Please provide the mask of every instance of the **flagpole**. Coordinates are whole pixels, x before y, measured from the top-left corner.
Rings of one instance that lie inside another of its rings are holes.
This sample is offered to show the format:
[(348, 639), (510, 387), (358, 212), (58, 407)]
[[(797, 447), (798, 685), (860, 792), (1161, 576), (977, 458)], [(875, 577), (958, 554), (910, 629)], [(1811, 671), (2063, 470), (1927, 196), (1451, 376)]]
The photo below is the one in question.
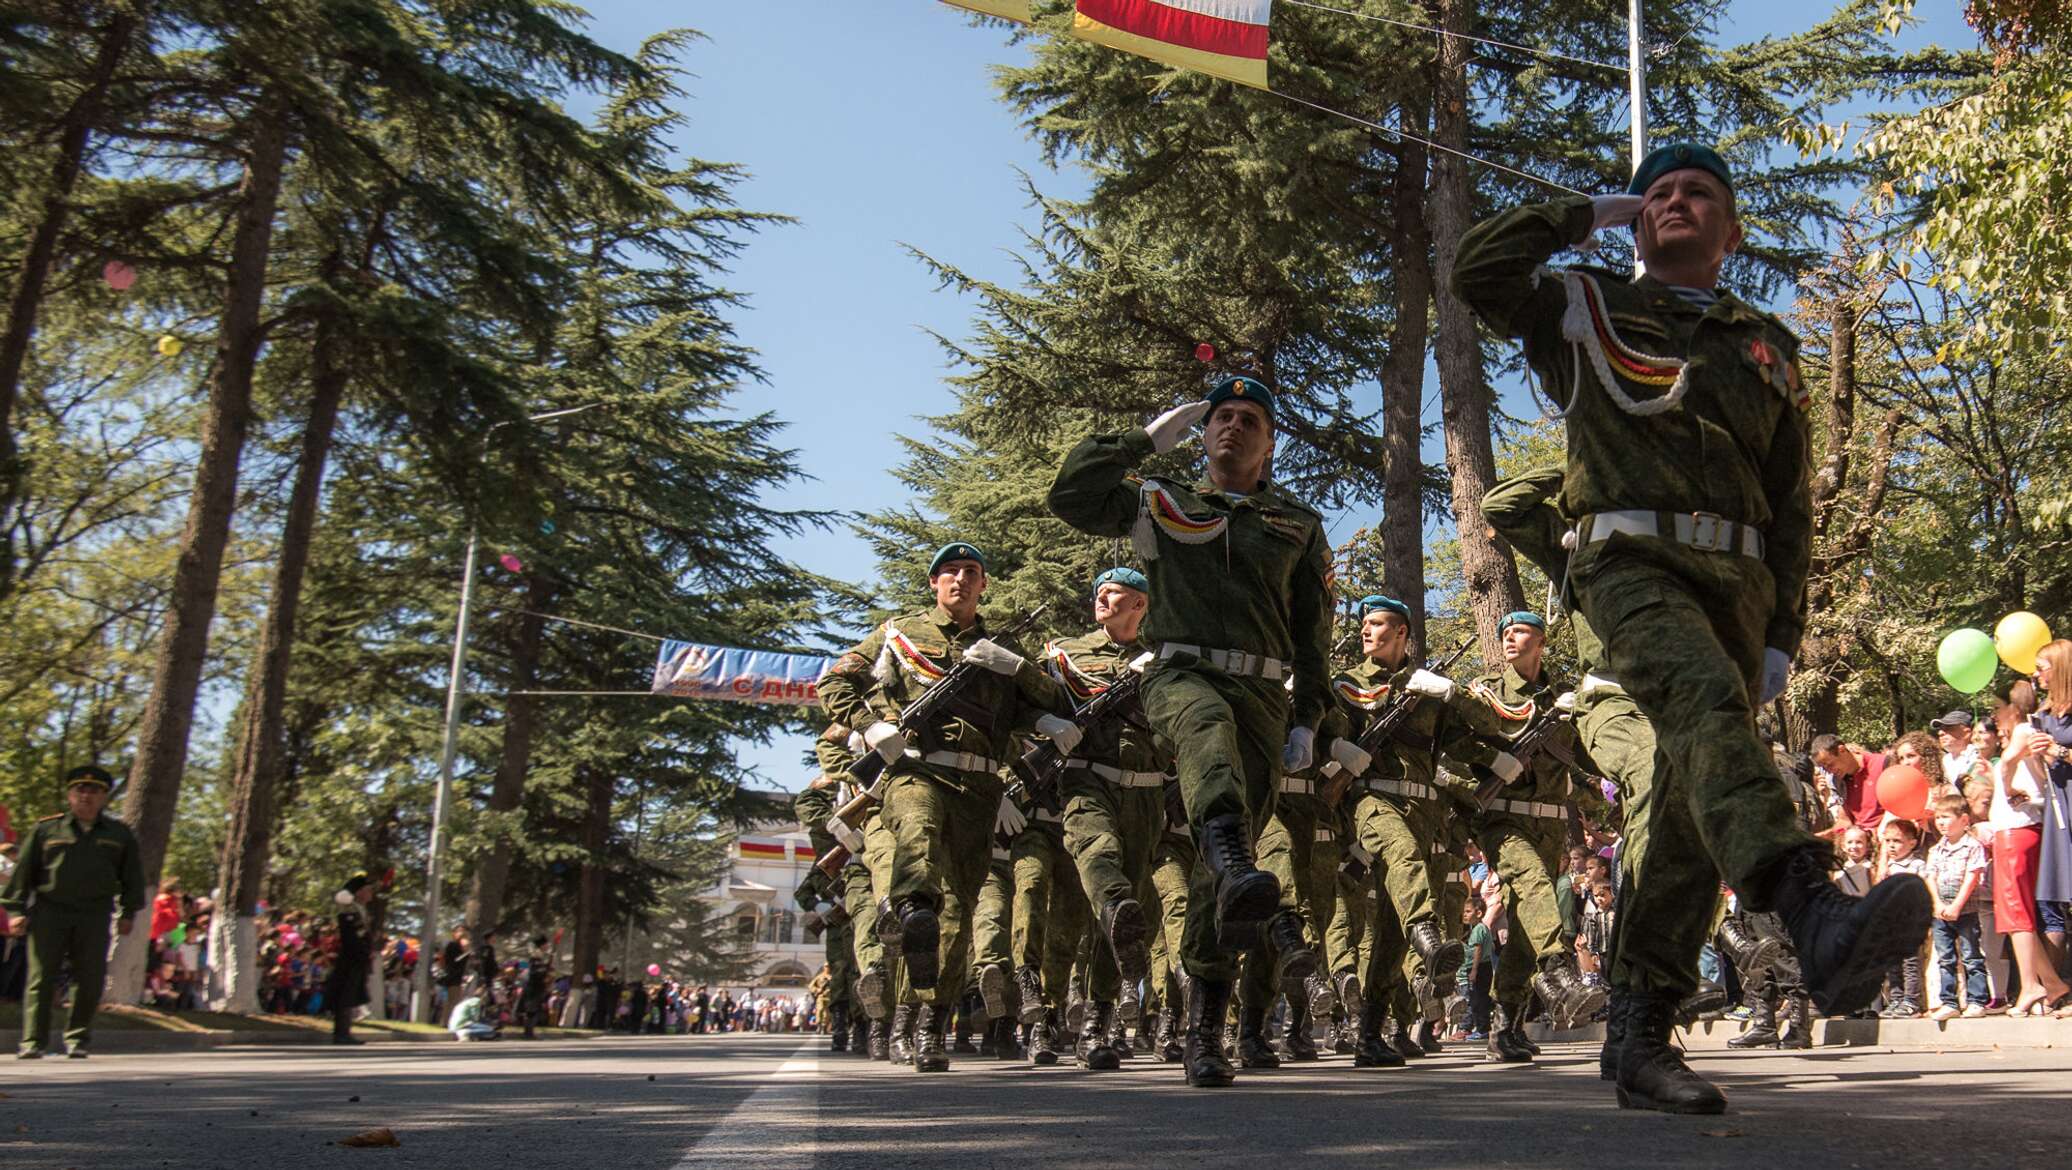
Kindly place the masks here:
[[(1646, 112), (1646, 63), (1643, 48), (1642, 0), (1628, 0), (1629, 22), (1629, 80), (1631, 173), (1637, 174), (1642, 161), (1648, 152), (1648, 138)], [(1634, 266), (1635, 276), (1640, 275), (1645, 270), (1636, 250)]]

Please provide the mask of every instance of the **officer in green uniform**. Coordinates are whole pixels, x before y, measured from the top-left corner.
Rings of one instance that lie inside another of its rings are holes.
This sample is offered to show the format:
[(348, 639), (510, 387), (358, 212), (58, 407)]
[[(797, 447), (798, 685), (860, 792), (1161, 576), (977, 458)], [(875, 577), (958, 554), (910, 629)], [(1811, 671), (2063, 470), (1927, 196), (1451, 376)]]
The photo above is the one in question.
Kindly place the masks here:
[[(1528, 992), (1538, 992), (1557, 1028), (1588, 1021), (1605, 1002), (1604, 989), (1582, 984), (1561, 941), (1562, 924), (1553, 882), (1565, 853), (1570, 805), (1579, 793), (1567, 766), (1553, 751), (1542, 751), (1529, 761), (1521, 774), (1507, 775), (1500, 795), (1473, 817), (1476, 844), (1502, 878), (1511, 925), (1493, 976), (1494, 1011), (1488, 1046), (1492, 1058), (1508, 1061), (1529, 1060), (1535, 1051), (1522, 1026)], [(1469, 689), (1518, 732), (1553, 708), (1571, 710), (1575, 700), (1567, 687), (1558, 688), (1543, 667), (1547, 624), (1539, 614), (1517, 610), (1500, 620), (1504, 670), (1474, 680)], [(1574, 731), (1565, 725), (1555, 733), (1574, 757)]]
[[(1677, 857), (1664, 862), (1649, 850), (1659, 791), (1655, 783), (1656, 737), (1653, 725), (1605, 665), (1603, 647), (1584, 613), (1570, 612), (1570, 625), (1584, 676), (1576, 694), (1575, 726), (1586, 755), (1618, 786), (1624, 825), (1618, 851), (1619, 889), (1609, 966), (1610, 1008), (1600, 1070), (1605, 1079), (1617, 1080), (1617, 1056), (1623, 1040), (1623, 1005), (1628, 990), (1682, 1001), (1699, 987), (1699, 952), (1708, 936), (1709, 919), (1688, 909), (1717, 901), (1718, 875), (1707, 856), (1700, 865)], [(1564, 470), (1556, 467), (1526, 472), (1493, 486), (1481, 503), (1484, 518), (1494, 530), (1556, 582), (1567, 580), (1568, 552), (1562, 540), (1571, 527), (1553, 502), (1561, 488)], [(1696, 1102), (1708, 1096), (1692, 1074), (1677, 1078)], [(1660, 1070), (1641, 1064), (1634, 1073), (1657, 1083)], [(1669, 1091), (1667, 1085), (1653, 1084), (1645, 1095)]]
[[(1709, 147), (1676, 143), (1643, 158), (1625, 195), (1575, 196), (1513, 210), (1470, 230), (1450, 277), (1459, 294), (1500, 334), (1524, 339), (1527, 358), (1565, 414), (1568, 458), (1559, 509), (1575, 525), (1568, 583), (1604, 645), (1606, 665), (1654, 725), (1660, 746), (1655, 781), (1662, 794), (1647, 830), (1663, 858), (1702, 866), (1704, 854), (1751, 909), (1776, 911), (1794, 938), (1812, 999), (1823, 1012), (1854, 1012), (1876, 995), (1885, 965), (1915, 951), (1930, 916), (1929, 894), (1918, 881), (1887, 879), (1862, 900), (1849, 900), (1827, 880), (1832, 853), (1800, 829), (1753, 725), (1753, 709), (1781, 695), (1805, 625), (1811, 530), (1806, 400), (1795, 360), (1799, 342), (1781, 322), (1715, 287), (1724, 258), (1742, 242), (1730, 170)], [(1622, 1013), (1620, 1103), (1633, 1107), (1718, 1112), (1725, 1100), (1682, 1068), (1669, 1042), (1679, 1000), (1629, 991)], [(1595, 268), (1550, 269), (1548, 259), (1603, 228), (1632, 224), (1646, 273), (1637, 277)], [(1656, 1064), (1663, 1097), (1636, 1092), (1627, 1064)]]
[[(1411, 1045), (1408, 1030), (1419, 1017), (1410, 992), (1411, 981), (1423, 977), (1443, 992), (1462, 955), (1459, 943), (1447, 940), (1437, 922), (1432, 846), (1443, 835), (1446, 812), (1435, 778), (1441, 756), (1483, 766), (1506, 756), (1472, 738), (1474, 732), (1497, 733), (1502, 720), (1446, 678), (1419, 666), (1411, 653), (1409, 607), (1401, 601), (1377, 594), (1360, 601), (1362, 659), (1332, 679), (1334, 703), (1321, 728), (1331, 760), (1323, 770), (1331, 780), (1350, 772), (1349, 805), (1353, 832), (1347, 860), (1353, 877), (1371, 881), (1386, 904), (1372, 924), (1373, 958), (1361, 977), (1364, 993), (1355, 1058), (1360, 1067), (1394, 1066)], [(1389, 706), (1415, 696), (1416, 706), (1385, 751), (1371, 757), (1356, 741)], [(1396, 1037), (1383, 1040), (1383, 1014), (1394, 1015)], [(1404, 979), (1405, 949), (1416, 957)]]
[(1184, 1059), (1180, 1024), (1186, 1008), (1188, 981), (1182, 958), (1192, 876), (1199, 857), (1185, 813), (1177, 779), (1168, 779), (1161, 791), (1162, 807), (1161, 830), (1153, 850), (1150, 883), (1160, 911), (1155, 930), (1153, 984), (1159, 989), (1160, 1017), (1153, 1043), (1155, 1056), (1165, 1063), (1179, 1063)]
[(60, 972), (68, 964), (73, 978), (73, 997), (65, 1035), (68, 1056), (79, 1060), (89, 1055), (92, 1022), (104, 986), (111, 909), (116, 910), (119, 933), (128, 935), (144, 902), (144, 883), (138, 843), (126, 824), (103, 813), (113, 781), (104, 769), (89, 765), (73, 769), (65, 777), (68, 812), (38, 820), (20, 840), (17, 864), (0, 899), (16, 934), (28, 936), (28, 959), (22, 1030), (17, 1056), (22, 1059), (42, 1058)]
[[(977, 607), (987, 581), (984, 556), (974, 545), (956, 541), (938, 550), (928, 569), (936, 606), (893, 618), (837, 660), (818, 683), (821, 700), (834, 719), (863, 734), (865, 747), (887, 761), (882, 781), (883, 818), (892, 835), (889, 910), (877, 923), (881, 937), (897, 939), (906, 963), (906, 979), (917, 994), (915, 1068), (919, 1071), (947, 1070), (946, 1032), (965, 985), (970, 952), (968, 917), (986, 874), (990, 835), (1005, 791), (999, 774), (1017, 731), (1046, 733), (1065, 746), (1076, 743), (1077, 729), (1052, 711), (1064, 702), (1059, 689), (1007, 639), (990, 639)], [(914, 742), (896, 725), (900, 711), (962, 659), (983, 668), (982, 676), (934, 726), (915, 730)]]
[[(817, 922), (830, 978), (827, 994), (831, 1052), (844, 1053), (850, 1050), (851, 1001), (857, 976), (853, 924), (847, 906), (847, 882), (839, 873), (832, 878), (816, 865), (795, 890), (795, 901), (811, 922)], [(839, 844), (825, 822), (833, 817), (840, 788), (839, 774), (817, 773), (794, 798), (794, 814), (805, 829), (817, 860), (828, 856)], [(861, 867), (852, 856), (851, 863)]]
[[(1316, 967), (1295, 902), (1293, 874), (1264, 872), (1254, 865), (1253, 845), (1273, 814), (1278, 776), (1311, 765), (1316, 724), (1327, 706), (1329, 628), (1328, 545), (1321, 516), (1265, 478), (1273, 444), (1274, 398), (1265, 385), (1249, 377), (1225, 376), (1204, 400), (1170, 410), (1142, 430), (1085, 440), (1069, 453), (1048, 495), (1051, 511), (1079, 530), (1101, 536), (1131, 535), (1152, 587), (1144, 635), (1158, 650), (1143, 687), (1148, 723), (1174, 748), (1185, 807), (1201, 854), (1190, 899), (1183, 962), (1196, 985), (1188, 1009), (1187, 1074), (1190, 1085), (1228, 1085), (1236, 1073), (1221, 1051), (1222, 1020), (1229, 1003), (1239, 950), (1263, 940), (1280, 956), (1279, 982), (1304, 979)], [(1167, 480), (1131, 478), (1129, 469), (1156, 453), (1170, 452), (1206, 416), (1207, 479), (1189, 488)]]
[[(1141, 708), (1092, 729), (1066, 764), (1062, 784), (1065, 840), (1104, 944), (1093, 947), (1088, 960), (1087, 985), (1093, 1011), (1088, 1032), (1105, 1037), (1124, 984), (1134, 985), (1148, 977), (1150, 923), (1136, 892), (1146, 884), (1164, 818), (1162, 791), (1171, 758), (1142, 723)], [(1129, 675), (1133, 666), (1152, 652), (1138, 637), (1149, 603), (1149, 581), (1136, 569), (1115, 566), (1094, 578), (1093, 609), (1098, 628), (1079, 637), (1051, 642), (1045, 648), (1046, 668), (1076, 703), (1087, 703)], [(1090, 1047), (1083, 1058), (1090, 1068), (1111, 1066), (1108, 1057)]]

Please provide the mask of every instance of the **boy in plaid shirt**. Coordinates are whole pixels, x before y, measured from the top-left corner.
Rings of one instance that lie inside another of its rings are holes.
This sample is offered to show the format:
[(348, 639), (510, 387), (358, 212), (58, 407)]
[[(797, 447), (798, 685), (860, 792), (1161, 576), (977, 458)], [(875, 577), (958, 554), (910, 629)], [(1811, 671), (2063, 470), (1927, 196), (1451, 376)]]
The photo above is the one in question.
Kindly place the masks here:
[(1985, 964), (1981, 950), (1977, 894), (1987, 865), (1984, 849), (1969, 831), (1969, 813), (1962, 797), (1950, 792), (1934, 800), (1934, 823), (1940, 838), (1929, 852), (1926, 877), (1935, 903), (1932, 924), (1935, 958), (1940, 977), (1941, 1005), (1932, 1016), (1939, 1021), (1957, 1017), (1957, 971), (1960, 955), (1965, 974), (1964, 1018), (1982, 1017), (1989, 995)]

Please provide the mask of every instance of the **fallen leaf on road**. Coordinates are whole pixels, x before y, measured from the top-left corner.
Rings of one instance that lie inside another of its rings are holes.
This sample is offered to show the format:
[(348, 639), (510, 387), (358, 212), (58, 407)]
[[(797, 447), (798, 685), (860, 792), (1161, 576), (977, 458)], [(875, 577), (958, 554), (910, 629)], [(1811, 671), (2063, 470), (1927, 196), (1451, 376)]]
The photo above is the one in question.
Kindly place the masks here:
[(1729, 1129), (1725, 1130), (1700, 1131), (1700, 1136), (1713, 1137), (1736, 1137), (1743, 1136), (1742, 1131), (1738, 1130)]
[(337, 1144), (344, 1147), (361, 1148), (389, 1148), (400, 1147), (401, 1143), (392, 1130), (386, 1126), (372, 1130), (362, 1132), (340, 1140)]
[(348, 1098), (348, 1103), (358, 1103), (362, 1099), (357, 1095), (353, 1095)]

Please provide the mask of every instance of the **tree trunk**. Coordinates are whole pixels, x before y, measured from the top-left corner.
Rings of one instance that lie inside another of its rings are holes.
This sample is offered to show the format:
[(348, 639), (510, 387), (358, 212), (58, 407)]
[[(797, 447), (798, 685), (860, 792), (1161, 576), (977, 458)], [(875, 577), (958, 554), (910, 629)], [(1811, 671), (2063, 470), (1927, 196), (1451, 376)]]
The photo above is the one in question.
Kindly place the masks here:
[[(503, 909), (504, 895), (512, 860), (516, 827), (508, 822), (521, 806), (537, 717), (537, 700), (532, 696), (513, 693), (507, 698), (502, 751), (487, 804), (491, 823), (492, 845), (477, 863), (465, 917), (473, 937), (496, 928)], [(526, 575), (526, 613), (519, 614), (511, 647), (513, 692), (530, 690), (537, 678), (544, 619), (535, 615), (552, 603), (553, 586), (537, 574)]]
[[(1473, 618), (1486, 663), (1501, 663), (1499, 623), (1503, 614), (1523, 607), (1522, 586), (1509, 548), (1483, 521), (1479, 501), (1496, 480), (1491, 428), (1491, 394), (1486, 381), (1477, 323), (1469, 307), (1453, 290), (1450, 279), (1473, 204), (1473, 187), (1463, 158), (1443, 151), (1434, 153), (1428, 204), (1436, 256), (1437, 346), (1446, 454), (1468, 606)], [(1465, 152), (1468, 120), (1467, 70), (1472, 44), (1458, 35), (1441, 36), (1435, 83), (1434, 141), (1441, 146)], [(1449, 33), (1466, 34), (1471, 26), (1472, 0), (1435, 0), (1439, 25)]]
[[(254, 372), (263, 337), (259, 328), (272, 230), (287, 153), (287, 127), (279, 115), (263, 112), (253, 128), (250, 159), (238, 210), (215, 365), (217, 373), (203, 421), (197, 475), (170, 592), (170, 601), (154, 664), (153, 687), (142, 717), (124, 812), (138, 839), (146, 884), (145, 913), (155, 898), (187, 761), (194, 706), (204, 667), (223, 560), (235, 507), (242, 448), (250, 422)], [(119, 941), (109, 971), (108, 1001), (134, 1004), (142, 991), (147, 931), (136, 930)]]
[(582, 825), (581, 843), (585, 852), (580, 877), (578, 902), (572, 940), (573, 951), (571, 973), (578, 983), (584, 973), (594, 973), (602, 949), (605, 909), (604, 887), (607, 876), (605, 857), (614, 788), (610, 773), (586, 765), (583, 769), (588, 801)]
[(348, 378), (341, 356), (340, 322), (329, 313), (317, 322), (313, 346), (313, 392), (296, 477), (291, 491), (268, 611), (247, 685), (243, 727), (232, 784), (231, 818), (219, 864), (220, 895), (218, 918), (236, 917), (236, 927), (225, 932), (229, 950), (215, 952), (224, 975), (223, 1000), (214, 1010), (250, 1013), (258, 1011), (257, 961), (248, 924), (253, 921), (268, 865), (278, 806), (278, 781), (284, 768), (285, 742), (283, 715), (300, 595), (311, 551), (327, 457)]
[[(1428, 179), (1428, 157), (1424, 146), (1406, 139), (1401, 143), (1393, 194), (1394, 318), (1389, 354), (1382, 373), (1384, 468), (1382, 536), (1384, 581), (1390, 592), (1410, 608), (1412, 636), (1418, 646), (1426, 647), (1423, 530), (1422, 402), (1432, 288), (1429, 233), (1423, 203)], [(1427, 112), (1421, 104), (1406, 102), (1399, 113), (1405, 133), (1428, 137)]]
[(96, 58), (85, 87), (60, 122), (57, 153), (39, 217), (32, 230), (19, 268), (0, 345), (0, 597), (8, 596), (14, 586), (13, 512), (21, 496), (24, 473), (12, 428), (12, 417), (39, 310), (77, 183), (85, 167), (89, 134), (99, 118), (114, 76), (151, 4), (139, 3), (133, 11), (116, 10), (103, 30)]

